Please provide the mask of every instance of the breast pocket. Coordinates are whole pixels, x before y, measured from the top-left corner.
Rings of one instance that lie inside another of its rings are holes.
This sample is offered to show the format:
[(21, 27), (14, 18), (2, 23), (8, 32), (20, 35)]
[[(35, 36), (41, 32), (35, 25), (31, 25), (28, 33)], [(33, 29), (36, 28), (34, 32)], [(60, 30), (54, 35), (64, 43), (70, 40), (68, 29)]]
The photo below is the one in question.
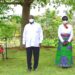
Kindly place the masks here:
[(39, 33), (39, 29), (35, 29), (35, 33)]

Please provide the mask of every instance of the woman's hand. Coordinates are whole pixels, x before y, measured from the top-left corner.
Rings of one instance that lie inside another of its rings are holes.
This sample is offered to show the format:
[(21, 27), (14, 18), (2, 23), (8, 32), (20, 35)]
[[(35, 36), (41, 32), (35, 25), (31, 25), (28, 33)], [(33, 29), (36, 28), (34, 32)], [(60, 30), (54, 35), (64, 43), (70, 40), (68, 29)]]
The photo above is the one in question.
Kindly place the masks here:
[(67, 45), (68, 43), (68, 41), (64, 41), (63, 44), (63, 45)]

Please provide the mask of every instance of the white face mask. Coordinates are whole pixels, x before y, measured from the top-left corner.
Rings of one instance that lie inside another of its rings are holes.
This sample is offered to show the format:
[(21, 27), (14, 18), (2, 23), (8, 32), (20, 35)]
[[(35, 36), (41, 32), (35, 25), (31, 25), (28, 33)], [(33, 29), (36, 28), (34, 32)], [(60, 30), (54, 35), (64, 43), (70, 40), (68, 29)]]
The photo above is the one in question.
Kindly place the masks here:
[(67, 24), (69, 22), (67, 21), (63, 21), (63, 24)]
[(29, 19), (29, 22), (32, 23), (34, 22), (34, 19)]

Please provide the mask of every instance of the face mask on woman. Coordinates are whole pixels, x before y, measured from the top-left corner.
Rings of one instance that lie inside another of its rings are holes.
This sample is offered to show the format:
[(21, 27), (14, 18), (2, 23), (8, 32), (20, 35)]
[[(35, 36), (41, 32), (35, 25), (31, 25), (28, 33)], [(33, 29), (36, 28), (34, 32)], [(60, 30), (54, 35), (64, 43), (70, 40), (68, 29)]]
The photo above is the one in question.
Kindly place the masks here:
[(63, 24), (67, 24), (69, 22), (65, 20), (64, 22), (63, 20)]
[(67, 23), (68, 25), (68, 21), (63, 21), (64, 27), (67, 29), (68, 28)]

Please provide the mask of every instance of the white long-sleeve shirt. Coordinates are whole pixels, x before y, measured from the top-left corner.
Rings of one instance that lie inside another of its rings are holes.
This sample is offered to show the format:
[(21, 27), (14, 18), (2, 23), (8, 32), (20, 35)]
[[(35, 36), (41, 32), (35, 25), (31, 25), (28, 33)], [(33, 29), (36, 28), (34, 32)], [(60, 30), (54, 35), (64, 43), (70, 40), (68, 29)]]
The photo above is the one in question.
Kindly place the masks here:
[(66, 29), (63, 24), (61, 24), (58, 29), (58, 37), (62, 43), (63, 41), (64, 43), (64, 40), (61, 35), (62, 34), (70, 34), (70, 36), (68, 40), (69, 43), (72, 39), (73, 37), (73, 30), (72, 25), (68, 24), (67, 26), (69, 27)]
[(42, 43), (43, 37), (43, 32), (41, 27), (40, 24), (39, 24), (35, 22), (32, 24), (28, 23), (24, 28), (23, 37), (23, 44), (27, 47), (32, 47), (30, 46), (39, 47), (39, 44)]

